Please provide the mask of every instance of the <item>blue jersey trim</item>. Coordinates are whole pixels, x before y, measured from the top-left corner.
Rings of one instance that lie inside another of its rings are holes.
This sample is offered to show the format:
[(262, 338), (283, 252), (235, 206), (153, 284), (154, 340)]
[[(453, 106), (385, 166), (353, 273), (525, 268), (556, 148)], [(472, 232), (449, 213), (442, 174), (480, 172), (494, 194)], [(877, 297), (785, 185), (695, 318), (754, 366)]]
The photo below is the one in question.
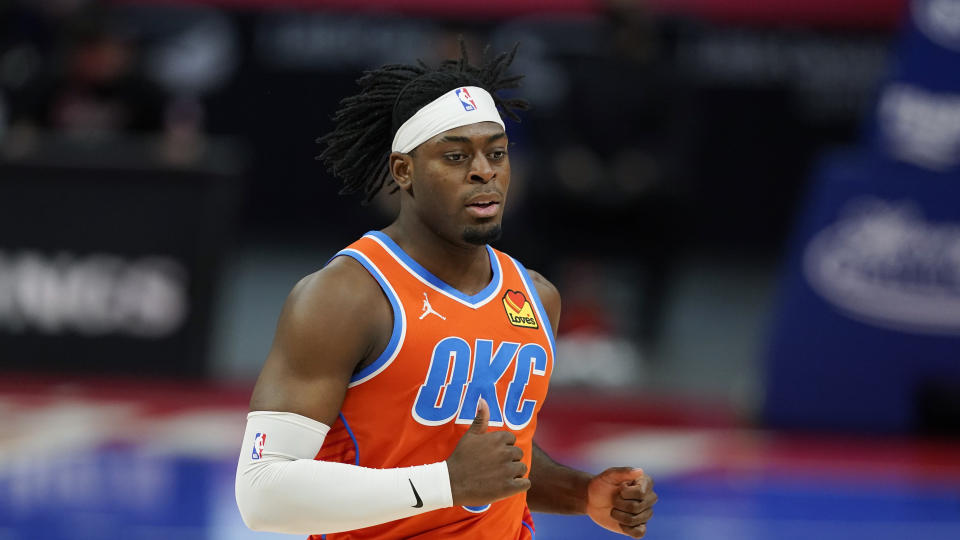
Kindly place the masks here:
[(361, 252), (351, 249), (346, 249), (337, 253), (334, 257), (343, 255), (350, 257), (360, 263), (377, 281), (391, 305), (393, 313), (393, 327), (390, 340), (384, 350), (376, 360), (355, 374), (351, 377), (349, 386), (354, 386), (366, 381), (376, 375), (388, 366), (395, 358), (399, 350), (404, 337), (406, 328), (405, 317), (399, 298), (389, 283), (376, 266)]
[(340, 412), (338, 414), (344, 426), (352, 440), (355, 447), (355, 460), (354, 465), (359, 465), (360, 461), (359, 454), (359, 446), (357, 440), (344, 415)]
[(471, 307), (479, 307), (489, 301), (501, 287), (502, 282), (501, 269), (499, 260), (490, 246), (486, 246), (493, 275), (490, 282), (486, 287), (476, 294), (469, 296), (456, 289), (434, 275), (407, 254), (392, 238), (380, 231), (370, 231), (364, 236), (369, 236), (378, 240), (387, 248), (390, 253), (400, 261), (416, 276), (435, 289), (464, 303)]
[(522, 525), (524, 526), (530, 531), (531, 535), (531, 540), (535, 540), (535, 532), (532, 526), (524, 521), (521, 520)]
[(542, 322), (544, 330), (548, 337), (552, 352), (552, 356), (556, 358), (556, 348), (554, 335), (551, 323), (543, 305), (534, 283), (526, 268), (515, 259), (510, 258), (519, 271), (528, 290), (534, 300), (535, 306)]

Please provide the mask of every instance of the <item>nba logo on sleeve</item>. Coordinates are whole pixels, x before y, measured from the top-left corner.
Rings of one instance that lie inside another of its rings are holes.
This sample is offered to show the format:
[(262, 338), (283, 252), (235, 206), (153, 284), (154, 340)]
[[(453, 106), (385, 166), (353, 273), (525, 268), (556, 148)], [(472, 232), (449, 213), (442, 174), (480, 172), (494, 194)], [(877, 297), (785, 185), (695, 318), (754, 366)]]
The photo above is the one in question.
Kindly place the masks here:
[(461, 103), (465, 111), (469, 112), (477, 109), (475, 102), (470, 95), (467, 88), (458, 88), (455, 92)]
[(265, 445), (266, 433), (257, 433), (255, 437), (252, 454), (251, 458), (255, 460), (262, 458), (262, 453)]

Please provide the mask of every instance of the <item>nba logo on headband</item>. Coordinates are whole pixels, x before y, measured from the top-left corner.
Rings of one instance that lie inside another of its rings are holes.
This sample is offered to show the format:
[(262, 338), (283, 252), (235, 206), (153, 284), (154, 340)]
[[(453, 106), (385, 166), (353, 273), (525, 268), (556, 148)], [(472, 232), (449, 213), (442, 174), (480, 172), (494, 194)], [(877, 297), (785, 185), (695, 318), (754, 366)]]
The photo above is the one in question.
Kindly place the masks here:
[(466, 87), (455, 90), (455, 92), (461, 103), (465, 111), (469, 112), (477, 109), (476, 104), (473, 99), (470, 95)]
[(446, 91), (440, 96), (420, 109), (397, 129), (391, 147), (392, 152), (407, 153), (429, 139), (447, 130), (462, 126), (483, 122), (493, 122), (504, 128), (503, 120), (499, 116), (495, 100), (489, 92), (480, 87), (466, 86)]

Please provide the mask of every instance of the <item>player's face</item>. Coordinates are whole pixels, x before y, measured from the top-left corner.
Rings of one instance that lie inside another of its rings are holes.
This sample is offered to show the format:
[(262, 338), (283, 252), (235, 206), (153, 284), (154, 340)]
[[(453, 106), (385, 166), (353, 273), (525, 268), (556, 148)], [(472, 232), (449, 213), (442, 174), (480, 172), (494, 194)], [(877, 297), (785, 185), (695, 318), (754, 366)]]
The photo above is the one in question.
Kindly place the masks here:
[(441, 236), (451, 240), (480, 245), (494, 241), (499, 237), (502, 215), (510, 180), (510, 165), (507, 153), (508, 139), (501, 126), (493, 122), (482, 122), (448, 130), (418, 146), (413, 154), (413, 172), (410, 193), (414, 202), (414, 208), (420, 219)]

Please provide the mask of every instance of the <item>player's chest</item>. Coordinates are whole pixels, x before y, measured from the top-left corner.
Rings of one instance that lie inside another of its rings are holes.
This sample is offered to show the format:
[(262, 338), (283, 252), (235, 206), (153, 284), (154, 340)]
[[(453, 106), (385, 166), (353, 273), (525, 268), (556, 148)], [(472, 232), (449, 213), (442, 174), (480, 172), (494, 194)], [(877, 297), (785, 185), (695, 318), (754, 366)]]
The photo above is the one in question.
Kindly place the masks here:
[(429, 427), (452, 423), (467, 424), (473, 420), (481, 398), (490, 406), (490, 424), (520, 430), (530, 423), (546, 396), (554, 359), (549, 337), (537, 311), (523, 293), (505, 288), (501, 295), (480, 308), (467, 309), (437, 295), (422, 294), (420, 304), (405, 303), (406, 326), (395, 362), (379, 376), (378, 386), (390, 387), (415, 422)]

